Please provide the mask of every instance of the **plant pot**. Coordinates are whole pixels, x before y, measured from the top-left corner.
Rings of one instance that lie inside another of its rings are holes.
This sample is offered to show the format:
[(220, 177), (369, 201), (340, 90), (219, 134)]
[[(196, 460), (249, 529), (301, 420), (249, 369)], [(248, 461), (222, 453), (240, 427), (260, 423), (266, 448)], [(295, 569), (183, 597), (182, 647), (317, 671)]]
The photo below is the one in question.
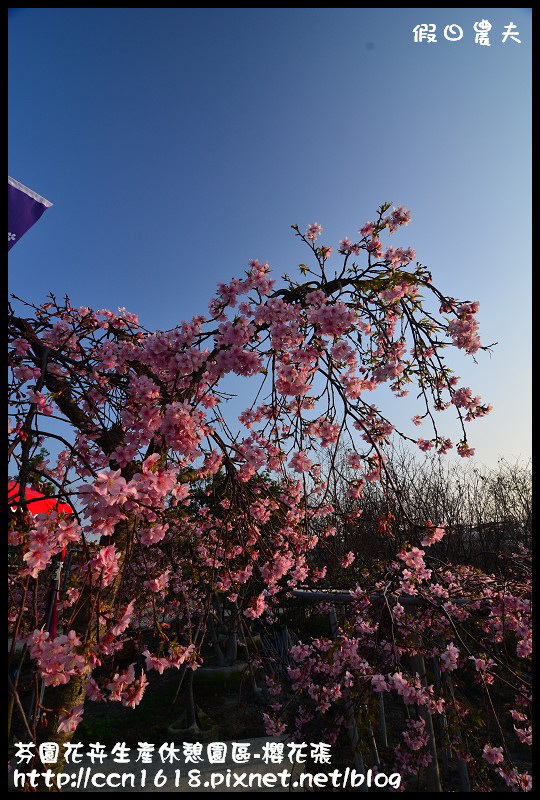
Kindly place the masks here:
[(168, 731), (176, 740), (185, 741), (195, 740), (196, 741), (213, 741), (219, 736), (219, 726), (196, 705), (196, 711), (199, 723), (186, 727), (187, 719), (187, 711), (182, 712), (178, 719), (168, 726)]
[(193, 677), (194, 685), (199, 689), (216, 692), (222, 690), (231, 691), (237, 689), (246, 676), (248, 666), (246, 662), (237, 662), (228, 666), (203, 666), (195, 670)]

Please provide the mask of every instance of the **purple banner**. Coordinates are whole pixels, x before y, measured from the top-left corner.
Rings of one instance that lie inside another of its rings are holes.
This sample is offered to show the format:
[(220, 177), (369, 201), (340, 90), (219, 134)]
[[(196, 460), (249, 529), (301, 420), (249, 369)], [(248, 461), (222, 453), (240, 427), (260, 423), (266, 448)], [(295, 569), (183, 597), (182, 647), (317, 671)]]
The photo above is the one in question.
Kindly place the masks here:
[(52, 205), (49, 201), (40, 196), (17, 181), (8, 176), (8, 252), (17, 242), (41, 216), (47, 208)]

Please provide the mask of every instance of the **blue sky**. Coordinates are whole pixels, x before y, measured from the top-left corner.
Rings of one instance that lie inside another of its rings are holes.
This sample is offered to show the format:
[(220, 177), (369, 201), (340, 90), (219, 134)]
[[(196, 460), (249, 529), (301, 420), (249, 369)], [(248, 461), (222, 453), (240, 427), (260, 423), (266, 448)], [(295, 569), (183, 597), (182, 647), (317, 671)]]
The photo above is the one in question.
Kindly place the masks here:
[[(10, 291), (38, 302), (50, 291), (95, 308), (127, 306), (150, 328), (168, 328), (197, 313), (204, 313), (217, 281), (242, 274), (250, 257), (268, 261), (277, 275), (293, 272), (306, 255), (289, 227), (319, 221), (325, 230), (320, 243), (335, 245), (345, 235), (352, 236), (386, 199), (411, 209), (413, 221), (396, 235), (392, 244), (413, 247), (441, 290), (463, 299), (479, 300), (483, 343), (499, 342), (492, 355), (479, 353), (478, 365), (456, 353), (453, 361), (464, 382), (495, 407), (491, 415), (470, 426), (470, 439), (480, 461), (493, 466), (500, 455), (512, 460), (530, 454), (530, 276), (531, 270), (530, 215), (531, 9), (199, 9), (32, 8), (9, 10), (9, 174), (55, 204), (9, 253)], [(413, 27), (424, 22), (437, 24), (437, 43), (413, 43)], [(492, 24), (489, 47), (474, 44), (473, 23), (486, 18)], [(408, 421), (415, 408), (409, 399), (387, 408), (397, 421)], [(463, 27), (464, 38), (453, 43), (444, 39), (444, 26), (454, 23)], [(522, 43), (501, 40), (505, 25), (514, 22)], [(447, 414), (445, 431), (457, 432)], [(376, 401), (386, 411), (385, 398)]]

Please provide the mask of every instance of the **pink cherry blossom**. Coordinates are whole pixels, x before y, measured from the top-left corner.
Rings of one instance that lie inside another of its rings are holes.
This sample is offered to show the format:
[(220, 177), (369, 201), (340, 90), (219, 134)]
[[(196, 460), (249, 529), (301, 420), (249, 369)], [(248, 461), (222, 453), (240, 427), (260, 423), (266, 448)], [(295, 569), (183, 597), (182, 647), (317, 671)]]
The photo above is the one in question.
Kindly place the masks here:
[(496, 764), (501, 763), (504, 759), (503, 749), (500, 747), (493, 747), (489, 744), (485, 744), (483, 751), (483, 758), (491, 764)]
[(75, 731), (81, 721), (84, 711), (83, 705), (79, 705), (68, 711), (62, 712), (59, 717), (59, 723), (57, 728), (58, 732), (71, 733)]
[(306, 237), (311, 240), (315, 241), (317, 237), (322, 233), (322, 226), (318, 223), (311, 223), (306, 230)]
[(305, 472), (310, 470), (314, 463), (301, 451), (299, 452), (295, 452), (289, 462), (289, 464), (296, 472), (301, 473)]

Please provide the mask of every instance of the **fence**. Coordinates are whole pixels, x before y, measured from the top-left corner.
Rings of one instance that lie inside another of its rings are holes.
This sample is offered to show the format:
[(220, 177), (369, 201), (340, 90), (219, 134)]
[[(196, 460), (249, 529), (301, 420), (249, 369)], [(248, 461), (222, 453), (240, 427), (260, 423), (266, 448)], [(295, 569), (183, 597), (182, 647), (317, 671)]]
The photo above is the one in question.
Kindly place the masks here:
[[(296, 599), (310, 604), (324, 602), (329, 604), (329, 619), (331, 635), (335, 638), (339, 629), (336, 607), (355, 601), (352, 592), (344, 590), (323, 590), (295, 589), (292, 594)], [(429, 742), (428, 746), (431, 757), (431, 761), (426, 770), (427, 790), (434, 792), (442, 792), (439, 761), (433, 716), (426, 706), (419, 706), (419, 716), (423, 719)], [(356, 721), (356, 714), (351, 698), (345, 702), (345, 711), (349, 724), (349, 740), (354, 752), (355, 769), (365, 775), (365, 769), (362, 755), (359, 749), (359, 736)], [(427, 686), (427, 672), (423, 655), (419, 653), (409, 657), (411, 671), (419, 676), (423, 686)], [(457, 768), (460, 792), (471, 792), (467, 764), (463, 759), (457, 758)], [(379, 693), (379, 740), (382, 746), (387, 746), (386, 718), (383, 693)], [(403, 595), (398, 600), (406, 610), (423, 605), (425, 601), (415, 596)], [(370, 723), (368, 731), (371, 754), (376, 766), (380, 766), (376, 739)], [(444, 712), (436, 716), (443, 739), (447, 736), (447, 725), (446, 716)], [(448, 752), (443, 741), (442, 758), (446, 773), (448, 767)], [(449, 692), (453, 696), (454, 691), (450, 675), (445, 672), (445, 679)], [(434, 667), (439, 682), (442, 678), (435, 658)], [(365, 780), (359, 790), (369, 791)], [(466, 604), (469, 598), (462, 598), (457, 604)]]

